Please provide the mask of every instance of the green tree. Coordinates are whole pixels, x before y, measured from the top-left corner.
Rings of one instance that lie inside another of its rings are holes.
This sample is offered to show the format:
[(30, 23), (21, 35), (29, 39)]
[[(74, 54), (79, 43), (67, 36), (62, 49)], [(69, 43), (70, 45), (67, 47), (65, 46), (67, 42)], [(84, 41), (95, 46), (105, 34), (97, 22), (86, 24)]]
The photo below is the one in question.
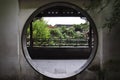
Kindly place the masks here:
[(42, 19), (39, 19), (37, 20), (32, 23), (33, 31), (33, 38), (36, 39), (43, 39), (50, 38), (50, 32), (48, 27), (47, 22)]
[(81, 27), (81, 28), (84, 32), (89, 30), (89, 23), (85, 22), (87, 23), (81, 24), (80, 23)]
[(55, 28), (50, 30), (51, 36), (53, 38), (64, 38), (60, 30), (60, 28)]
[(74, 38), (75, 34), (75, 28), (74, 27), (70, 27), (69, 29), (68, 27), (67, 34), (69, 37), (70, 38)]
[[(50, 31), (48, 27), (47, 22), (42, 19), (39, 19), (35, 20), (33, 23), (32, 21), (33, 35), (34, 44), (37, 45), (42, 44), (47, 42), (45, 40), (49, 38), (50, 38)], [(27, 37), (29, 38), (30, 31), (30, 27), (28, 27), (27, 32)], [(41, 42), (39, 41), (41, 38), (42, 41)]]
[(81, 24), (76, 24), (75, 26), (74, 24), (75, 31), (79, 31), (82, 32), (83, 31), (81, 27)]

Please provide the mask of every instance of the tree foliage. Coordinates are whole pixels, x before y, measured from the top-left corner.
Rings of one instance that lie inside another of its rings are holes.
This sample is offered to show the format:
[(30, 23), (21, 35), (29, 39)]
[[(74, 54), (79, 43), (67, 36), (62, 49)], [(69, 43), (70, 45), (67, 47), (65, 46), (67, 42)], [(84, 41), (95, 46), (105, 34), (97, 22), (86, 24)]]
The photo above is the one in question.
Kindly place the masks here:
[[(34, 45), (37, 45), (46, 43), (46, 41), (41, 41), (43, 42), (38, 41), (41, 39), (44, 40), (48, 38), (50, 38), (50, 30), (48, 28), (47, 22), (42, 19), (39, 19), (32, 22), (32, 28), (33, 32), (32, 30), (32, 36), (34, 43)], [(31, 38), (30, 37), (30, 26), (28, 26), (27, 31), (27, 38)], [(31, 39), (29, 39), (29, 40), (30, 40)]]
[[(86, 39), (85, 34), (89, 29), (89, 25), (88, 23), (80, 24), (75, 25), (71, 26), (68, 27), (64, 26), (59, 27), (55, 26), (51, 28), (47, 23), (47, 22), (42, 19), (39, 19), (32, 22), (32, 24), (33, 31), (31, 32), (33, 33), (32, 36), (33, 34), (34, 45), (49, 44), (55, 44), (57, 43), (53, 40), (56, 39)], [(30, 38), (30, 25), (27, 30), (27, 38)]]
[(33, 29), (33, 38), (36, 39), (43, 39), (50, 38), (50, 30), (48, 28), (47, 22), (46, 22), (42, 19), (38, 19), (40, 20), (37, 20), (32, 23)]

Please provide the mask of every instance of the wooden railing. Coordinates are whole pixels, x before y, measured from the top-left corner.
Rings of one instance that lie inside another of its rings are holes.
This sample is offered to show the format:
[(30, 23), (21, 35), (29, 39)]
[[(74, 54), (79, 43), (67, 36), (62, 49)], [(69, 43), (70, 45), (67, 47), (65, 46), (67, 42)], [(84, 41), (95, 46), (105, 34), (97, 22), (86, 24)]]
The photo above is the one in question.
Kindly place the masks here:
[[(90, 45), (90, 44), (93, 44), (93, 42), (89, 43), (89, 40), (85, 39), (77, 39), (73, 38), (65, 39), (60, 38), (58, 39), (59, 38), (54, 39), (50, 38), (52, 39), (39, 39), (35, 40), (34, 38), (33, 42), (33, 46), (30, 46), (30, 42), (31, 41), (27, 40), (27, 46), (30, 47), (37, 47), (35, 46), (42, 47), (54, 47), (52, 46), (60, 47), (64, 47), (67, 46), (65, 47), (69, 46), (67, 47), (73, 47), (77, 46), (78, 47), (82, 46), (86, 46), (86, 47)], [(92, 46), (93, 45), (91, 45), (91, 46)]]

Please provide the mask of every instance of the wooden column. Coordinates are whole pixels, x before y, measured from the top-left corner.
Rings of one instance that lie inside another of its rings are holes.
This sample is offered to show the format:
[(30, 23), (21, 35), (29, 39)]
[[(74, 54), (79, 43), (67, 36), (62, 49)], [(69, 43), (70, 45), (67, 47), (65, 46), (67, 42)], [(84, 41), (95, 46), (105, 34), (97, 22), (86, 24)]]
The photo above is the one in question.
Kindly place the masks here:
[(33, 32), (32, 21), (30, 24), (30, 47), (33, 47)]
[(92, 26), (90, 23), (89, 32), (88, 36), (89, 34), (89, 39), (88, 44), (89, 42), (89, 48), (92, 48)]

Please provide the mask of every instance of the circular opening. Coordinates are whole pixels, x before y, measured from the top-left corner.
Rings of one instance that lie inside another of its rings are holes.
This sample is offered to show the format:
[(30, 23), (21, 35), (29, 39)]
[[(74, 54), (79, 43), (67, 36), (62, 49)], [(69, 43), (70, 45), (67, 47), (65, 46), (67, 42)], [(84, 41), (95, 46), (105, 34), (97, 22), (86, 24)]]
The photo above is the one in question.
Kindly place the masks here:
[(85, 11), (78, 7), (72, 4), (68, 3), (58, 2), (59, 3), (54, 3), (48, 4), (44, 6), (37, 9), (28, 19), (25, 24), (23, 28), (22, 35), (22, 48), (26, 59), (31, 66), (38, 72), (46, 76), (53, 78), (65, 78), (73, 76), (81, 72), (87, 68), (87, 67), (91, 62), (93, 60), (97, 50), (98, 44), (98, 36), (96, 27), (93, 21), (89, 15)]

